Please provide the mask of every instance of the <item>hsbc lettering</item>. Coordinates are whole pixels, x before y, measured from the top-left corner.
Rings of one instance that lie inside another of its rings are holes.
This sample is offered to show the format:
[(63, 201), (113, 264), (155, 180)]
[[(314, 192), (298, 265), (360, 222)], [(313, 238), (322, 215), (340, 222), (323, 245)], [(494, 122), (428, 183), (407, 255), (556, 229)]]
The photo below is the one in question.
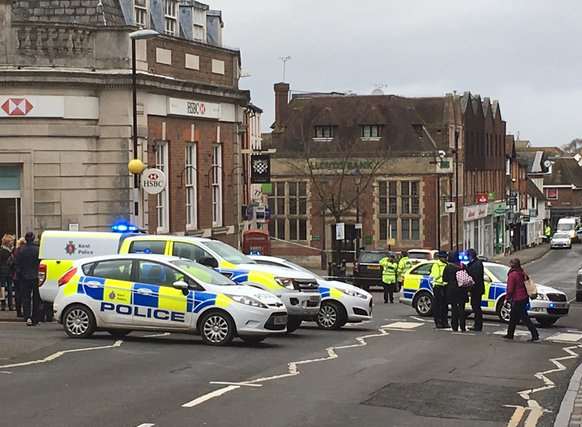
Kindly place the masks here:
[(202, 115), (202, 116), (206, 114), (206, 104), (202, 102), (187, 102), (187, 110), (188, 114), (199, 116), (197, 115)]

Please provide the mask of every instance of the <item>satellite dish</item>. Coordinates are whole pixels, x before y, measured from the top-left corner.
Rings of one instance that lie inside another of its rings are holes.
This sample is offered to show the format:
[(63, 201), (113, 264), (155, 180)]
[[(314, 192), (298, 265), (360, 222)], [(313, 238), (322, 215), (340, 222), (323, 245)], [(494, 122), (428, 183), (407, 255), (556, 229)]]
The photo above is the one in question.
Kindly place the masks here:
[(550, 168), (552, 164), (553, 163), (549, 160), (547, 160), (544, 162), (544, 166), (547, 168)]
[(382, 89), (378, 88), (377, 88), (372, 91), (372, 95), (379, 96), (384, 95), (384, 91)]

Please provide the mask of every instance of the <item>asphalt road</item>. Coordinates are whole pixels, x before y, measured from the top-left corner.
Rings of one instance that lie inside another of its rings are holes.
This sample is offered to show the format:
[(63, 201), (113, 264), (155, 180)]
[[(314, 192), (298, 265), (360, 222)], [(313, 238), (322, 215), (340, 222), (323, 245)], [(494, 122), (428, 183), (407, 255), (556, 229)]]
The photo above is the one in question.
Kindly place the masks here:
[[(582, 309), (574, 303), (569, 317), (560, 320), (555, 327), (540, 330), (543, 342), (534, 344), (527, 343), (527, 335), (519, 336), (517, 342), (504, 342), (501, 338), (506, 326), (490, 317), (482, 334), (460, 334), (434, 329), (426, 319), (417, 318), (410, 306), (377, 303), (372, 323), (350, 326), (342, 331), (326, 332), (313, 327), (302, 328), (291, 336), (271, 339), (256, 347), (239, 343), (227, 348), (214, 348), (203, 345), (198, 337), (174, 335), (156, 336), (132, 335), (117, 343), (108, 334), (99, 334), (88, 340), (69, 340), (58, 324), (47, 324), (30, 329), (22, 324), (0, 323), (0, 366), (1, 426), (220, 426), (465, 426), (506, 426), (513, 417), (514, 425), (552, 425), (571, 374), (579, 362), (577, 358), (561, 360), (564, 370), (547, 374), (545, 383), (541, 373), (557, 369), (550, 359), (570, 356), (565, 347), (577, 354), (582, 340)], [(552, 252), (526, 268), (536, 281), (565, 290), (573, 299), (575, 274), (582, 258), (582, 245), (570, 251)], [(581, 340), (568, 344), (553, 341), (562, 332)], [(519, 394), (537, 388), (541, 390)]]

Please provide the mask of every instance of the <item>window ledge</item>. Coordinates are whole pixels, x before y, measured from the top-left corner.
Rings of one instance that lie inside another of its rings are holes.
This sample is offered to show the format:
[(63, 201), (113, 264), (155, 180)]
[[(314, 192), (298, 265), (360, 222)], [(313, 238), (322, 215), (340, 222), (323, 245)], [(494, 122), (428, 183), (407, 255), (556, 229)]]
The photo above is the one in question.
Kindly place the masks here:
[(362, 137), (360, 138), (362, 142), (378, 142), (382, 140), (382, 137)]
[(315, 142), (331, 142), (335, 139), (333, 138), (315, 138), (315, 137), (311, 139)]

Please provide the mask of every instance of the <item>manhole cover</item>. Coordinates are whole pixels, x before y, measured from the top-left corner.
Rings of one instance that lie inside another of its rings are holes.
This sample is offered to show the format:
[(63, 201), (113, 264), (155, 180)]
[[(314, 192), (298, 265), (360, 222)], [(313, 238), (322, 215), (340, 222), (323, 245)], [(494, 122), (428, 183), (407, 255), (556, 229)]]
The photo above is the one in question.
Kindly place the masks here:
[(512, 387), (498, 385), (482, 384), (433, 379), (422, 383), (391, 383), (376, 391), (371, 398), (361, 403), (366, 405), (404, 410), (420, 416), (429, 417), (493, 421), (508, 421), (511, 417), (514, 409), (503, 406), (515, 400), (516, 392)]

